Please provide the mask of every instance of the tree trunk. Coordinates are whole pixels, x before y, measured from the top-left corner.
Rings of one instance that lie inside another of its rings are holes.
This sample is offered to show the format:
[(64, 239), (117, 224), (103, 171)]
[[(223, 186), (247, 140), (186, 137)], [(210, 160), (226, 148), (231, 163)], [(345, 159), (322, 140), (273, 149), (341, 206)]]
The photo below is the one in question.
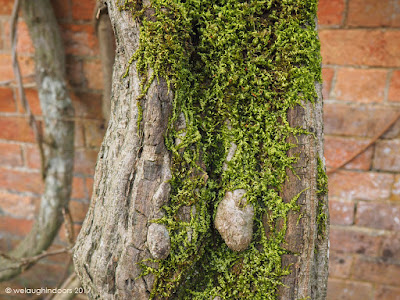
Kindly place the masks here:
[(91, 299), (298, 299), (325, 299), (327, 275), (327, 205), (322, 140), (322, 107), (319, 46), (315, 26), (316, 2), (295, 0), (283, 4), (279, 1), (255, 1), (251, 3), (236, 1), (203, 1), (199, 7), (196, 1), (168, 1), (168, 5), (161, 1), (107, 1), (117, 45), (112, 88), (112, 109), (110, 123), (98, 156), (91, 204), (75, 247), (74, 264), (82, 283)]
[[(50, 246), (63, 221), (62, 209), (67, 209), (71, 191), (74, 150), (74, 134), (73, 107), (67, 91), (65, 77), (65, 56), (61, 37), (52, 7), (48, 0), (39, 0), (35, 1), (25, 0), (22, 4), (23, 15), (28, 27), (35, 49), (35, 70), (40, 102), (44, 120), (44, 129), (43, 144), (45, 160), (43, 173), (45, 184), (44, 192), (41, 199), (40, 209), (32, 229), (24, 239), (9, 255), (15, 258), (25, 258), (39, 254)], [(0, 281), (9, 279), (18, 274), (29, 266), (21, 267), (20, 263), (0, 258)]]

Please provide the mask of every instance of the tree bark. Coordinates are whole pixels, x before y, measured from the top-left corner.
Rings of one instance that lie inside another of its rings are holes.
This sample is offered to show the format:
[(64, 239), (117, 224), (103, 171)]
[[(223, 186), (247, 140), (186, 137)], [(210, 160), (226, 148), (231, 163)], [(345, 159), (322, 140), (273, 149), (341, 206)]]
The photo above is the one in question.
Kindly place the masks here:
[[(139, 35), (143, 25), (137, 18), (133, 18), (130, 10), (119, 10), (115, 1), (108, 1), (109, 13), (115, 34), (117, 47), (113, 78), (111, 119), (99, 154), (96, 168), (92, 201), (74, 250), (74, 266), (90, 299), (176, 299), (182, 296), (172, 293), (167, 296), (151, 293), (155, 283), (153, 274), (142, 275), (141, 263), (157, 268), (158, 264), (147, 260), (153, 258), (164, 259), (170, 249), (168, 233), (162, 225), (151, 222), (163, 216), (160, 207), (169, 201), (171, 186), (172, 155), (166, 148), (164, 140), (173, 108), (173, 95), (163, 78), (154, 79), (143, 99), (141, 95), (140, 77), (134, 61), (130, 66), (129, 73), (125, 76), (130, 61), (139, 46)], [(287, 119), (291, 127), (301, 127), (311, 134), (296, 135), (288, 139), (298, 146), (290, 150), (288, 156), (301, 155), (294, 167), (295, 174), (288, 168), (286, 181), (280, 193), (283, 200), (288, 203), (298, 196), (299, 212), (290, 212), (287, 224), (276, 224), (277, 227), (287, 226), (284, 248), (288, 254), (283, 255), (282, 266), (291, 268), (291, 274), (282, 278), (283, 285), (279, 290), (278, 299), (298, 299), (302, 298), (325, 299), (327, 274), (327, 216), (323, 220), (324, 229), (319, 237), (319, 213), (327, 214), (327, 198), (318, 192), (319, 158), (323, 163), (322, 138), (322, 110), (321, 85), (315, 84), (315, 90), (319, 93), (315, 103), (305, 102), (289, 110)], [(242, 196), (247, 191), (238, 189), (226, 194), (239, 198), (239, 208)], [(233, 243), (231, 249), (240, 251), (249, 246), (247, 240), (245, 246)], [(240, 266), (236, 264), (232, 267), (234, 273), (241, 274)], [(212, 225), (210, 231), (213, 240), (218, 234)], [(187, 274), (177, 270), (173, 277), (183, 277)], [(233, 156), (237, 145), (231, 144)], [(152, 78), (150, 68), (146, 78)], [(154, 18), (149, 8), (149, 19)], [(150, 1), (143, 1), (144, 8)], [(205, 182), (209, 176), (204, 172)], [(270, 226), (264, 224), (266, 232)], [(188, 214), (195, 214), (190, 208)], [(209, 218), (214, 218), (211, 211)]]
[[(67, 209), (71, 191), (74, 149), (74, 134), (73, 107), (67, 91), (65, 77), (65, 58), (63, 46), (60, 34), (53, 10), (48, 0), (39, 0), (35, 1), (25, 0), (22, 4), (23, 15), (28, 27), (35, 49), (35, 63), (36, 77), (39, 95), (44, 121), (44, 135), (43, 139), (45, 156), (44, 173), (45, 188), (42, 197), (39, 211), (32, 229), (24, 239), (9, 255), (15, 258), (22, 258), (37, 255), (50, 246), (63, 221), (62, 210)], [(19, 274), (23, 269), (18, 262), (0, 259), (0, 281), (9, 279)]]

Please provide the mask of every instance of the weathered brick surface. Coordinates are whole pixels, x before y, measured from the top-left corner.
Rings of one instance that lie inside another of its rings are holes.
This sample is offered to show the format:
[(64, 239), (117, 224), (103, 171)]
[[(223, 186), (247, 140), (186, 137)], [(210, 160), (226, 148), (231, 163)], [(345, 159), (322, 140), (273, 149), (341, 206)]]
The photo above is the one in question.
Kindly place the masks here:
[(96, 150), (92, 150), (86, 149), (88, 150), (77, 150), (75, 153), (75, 159), (74, 166), (75, 164), (74, 172), (80, 174), (92, 175), (94, 174), (94, 170), (97, 158), (98, 151)]
[(381, 247), (382, 241), (382, 237), (376, 234), (372, 234), (365, 231), (353, 229), (344, 229), (335, 227), (331, 227), (330, 234), (331, 248), (332, 250), (341, 253), (346, 253), (361, 254), (371, 256), (378, 256)]
[(75, 110), (75, 117), (91, 118), (102, 119), (101, 104), (102, 99), (101, 94), (98, 94), (86, 92), (84, 93), (77, 93), (74, 95), (72, 95), (72, 99)]
[(16, 104), (14, 100), (14, 95), (12, 90), (13, 89), (0, 87), (0, 111), (3, 112), (15, 112), (16, 110)]
[(383, 237), (383, 241), (380, 256), (385, 259), (389, 260), (392, 259), (396, 260), (400, 262), (400, 232), (393, 232)]
[[(17, 49), (18, 53), (30, 54), (34, 54), (34, 49), (32, 41), (29, 35), (29, 32), (26, 23), (23, 21), (19, 21), (17, 25)], [(4, 26), (4, 31), (5, 45), (6, 49), (11, 49), (11, 33), (10, 22), (6, 22)]]
[(400, 31), (368, 30), (353, 29), (345, 30), (338, 30), (322, 29), (319, 34), (321, 41), (321, 51), (324, 64), (353, 65), (377, 66), (382, 67), (395, 67), (400, 65), (400, 57), (398, 54), (400, 51)]
[(327, 300), (373, 300), (373, 288), (372, 284), (368, 283), (360, 282), (349, 281), (345, 281), (334, 279), (330, 279), (328, 283), (328, 291)]
[(379, 286), (377, 289), (376, 293), (375, 300), (400, 300), (400, 287), (386, 286)]
[(362, 69), (344, 68), (338, 70), (334, 94), (336, 99), (364, 103), (376, 103), (383, 102), (386, 81), (388, 72), (387, 70), (367, 69)]
[(83, 222), (84, 219), (86, 215), (86, 213), (88, 209), (88, 203), (86, 203), (75, 201), (71, 201), (69, 206), (71, 215), (74, 222)]
[(349, 200), (354, 199), (371, 200), (386, 199), (390, 197), (391, 191), (391, 187), (394, 181), (394, 176), (391, 174), (368, 172), (369, 173), (346, 171), (339, 171), (329, 177), (329, 195), (339, 197), (342, 199)]
[(36, 207), (39, 201), (39, 197), (25, 196), (19, 195), (14, 193), (10, 193), (5, 191), (0, 191), (0, 206), (4, 214), (6, 214), (13, 217), (29, 219), (30, 220), (34, 219), (34, 216), (36, 211)]
[(61, 24), (62, 32), (65, 48), (66, 54), (72, 55), (83, 56), (94, 56), (99, 54), (98, 43), (95, 37), (94, 29), (92, 24)]
[(34, 137), (33, 132), (28, 123), (27, 118), (19, 117), (6, 117), (0, 116), (0, 139), (15, 141), (28, 142), (34, 142)]
[(89, 21), (93, 19), (94, 13), (95, 1), (72, 0), (72, 15), (74, 19), (79, 20), (84, 20)]
[(345, 2), (344, 0), (321, 0), (319, 1), (318, 12), (318, 20), (320, 25), (337, 25), (337, 26), (341, 24), (344, 16)]
[(19, 236), (25, 236), (30, 230), (33, 223), (33, 221), (32, 220), (22, 219), (24, 218), (18, 219), (13, 217), (5, 216), (1, 216), (0, 214), (0, 232), (6, 232), (9, 234)]
[(322, 68), (323, 89), (322, 91), (324, 100), (325, 99), (328, 99), (332, 84), (332, 80), (334, 75), (334, 69), (325, 67), (326, 68)]
[(361, 201), (357, 206), (356, 223), (357, 225), (372, 228), (380, 229), (393, 230), (400, 231), (400, 205), (398, 204), (381, 203)]
[(346, 202), (329, 200), (330, 219), (330, 223), (333, 225), (352, 225), (354, 221), (354, 212), (355, 204), (352, 202)]
[(353, 0), (349, 1), (348, 16), (348, 25), (352, 27), (388, 27), (386, 26), (399, 27), (400, 25), (400, 9), (398, 3), (398, 1), (394, 0)]
[(394, 102), (400, 102), (400, 71), (394, 71), (391, 78), (389, 92), (388, 96), (388, 100)]
[(351, 268), (353, 260), (353, 256), (352, 254), (342, 253), (338, 251), (332, 250), (330, 248), (329, 265), (329, 274), (331, 277), (338, 278), (348, 278), (350, 275)]
[(373, 163), (373, 169), (383, 171), (400, 172), (400, 138), (395, 140), (381, 140), (376, 143), (375, 152)]
[(396, 175), (394, 183), (392, 187), (392, 191), (391, 200), (396, 200), (396, 201), (400, 200), (400, 174)]
[[(363, 147), (369, 143), (369, 139), (352, 138), (331, 136), (325, 136), (325, 146), (324, 148), (326, 160), (326, 164), (328, 168), (333, 168), (338, 166), (349, 159), (353, 154)], [(370, 146), (368, 149), (359, 155), (350, 162), (345, 165), (344, 168), (349, 169), (369, 170), (371, 166), (371, 162), (374, 151), (374, 146)]]
[(23, 163), (22, 158), (22, 153), (20, 145), (4, 143), (0, 143), (0, 165), (7, 166), (12, 166), (16, 167), (18, 166), (22, 166)]
[(358, 256), (354, 264), (353, 265), (352, 276), (355, 280), (366, 281), (384, 284), (398, 286), (400, 275), (400, 265), (398, 264), (388, 263), (380, 259), (369, 258), (361, 256)]
[(31, 192), (37, 194), (41, 194), (42, 192), (43, 184), (40, 173), (35, 173), (16, 170), (5, 169), (0, 167), (0, 189), (18, 192)]
[(7, 16), (11, 15), (12, 10), (13, 6), (13, 2), (8, 0), (0, 0), (0, 15), (7, 15)]
[(372, 137), (382, 130), (382, 127), (389, 123), (389, 122), (399, 110), (397, 107), (393, 108), (372, 106), (357, 106), (333, 103), (326, 103), (324, 106), (324, 124), (325, 134), (349, 136), (368, 137)]

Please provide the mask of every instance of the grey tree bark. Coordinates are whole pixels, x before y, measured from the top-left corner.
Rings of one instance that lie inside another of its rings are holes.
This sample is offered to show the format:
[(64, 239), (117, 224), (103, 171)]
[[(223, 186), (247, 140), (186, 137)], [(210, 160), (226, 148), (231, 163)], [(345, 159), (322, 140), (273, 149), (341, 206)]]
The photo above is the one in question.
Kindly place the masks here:
[[(21, 3), (24, 18), (28, 26), (30, 35), (35, 48), (35, 62), (36, 78), (40, 101), (43, 114), (44, 124), (43, 144), (45, 160), (44, 165), (44, 175), (45, 187), (41, 200), (39, 212), (31, 231), (17, 247), (8, 254), (14, 258), (27, 258), (39, 254), (50, 246), (63, 221), (62, 209), (68, 210), (68, 206), (71, 190), (74, 150), (74, 122), (72, 118), (74, 114), (72, 104), (67, 91), (65, 76), (65, 57), (63, 45), (55, 16), (49, 0), (39, 0), (35, 1), (25, 0)], [(0, 258), (0, 281), (9, 279), (17, 275), (29, 266), (21, 266), (19, 262)]]
[[(74, 261), (76, 270), (88, 294), (91, 299), (149, 299), (154, 282), (154, 275), (141, 276), (140, 262), (154, 257), (162, 259), (169, 246), (167, 234), (163, 234), (163, 228), (155, 229), (151, 220), (161, 217), (160, 207), (168, 201), (170, 190), (168, 181), (171, 177), (171, 156), (164, 143), (164, 137), (172, 108), (172, 93), (163, 79), (153, 81), (144, 99), (140, 101), (143, 111), (142, 127), (138, 129), (139, 109), (136, 99), (141, 95), (140, 80), (135, 64), (131, 64), (128, 76), (124, 77), (128, 63), (138, 47), (141, 23), (132, 17), (131, 11), (118, 11), (115, 1), (108, 1), (108, 8), (116, 39), (116, 57), (113, 77), (111, 114), (109, 126), (99, 153), (95, 174), (93, 194), (90, 207), (74, 249)], [(301, 207), (300, 213), (293, 212), (289, 217), (285, 248), (291, 253), (284, 257), (283, 264), (291, 268), (291, 274), (281, 279), (285, 285), (280, 290), (279, 299), (325, 299), (326, 295), (328, 241), (326, 229), (323, 236), (318, 236), (318, 214), (323, 213), (327, 216), (327, 201), (326, 196), (319, 196), (317, 192), (318, 168), (318, 157), (323, 161), (322, 134), (322, 108), (321, 85), (315, 84), (319, 97), (314, 104), (308, 103), (290, 110), (288, 117), (291, 126), (299, 126), (314, 134), (298, 136), (299, 147), (291, 150), (291, 154), (301, 152), (301, 158), (295, 167), (297, 176), (288, 170), (288, 179), (282, 191), (282, 198), (288, 202), (301, 192), (298, 203)], [(327, 228), (328, 221), (326, 217), (323, 224)], [(156, 245), (154, 233), (159, 236)], [(164, 299), (160, 295), (155, 299)]]

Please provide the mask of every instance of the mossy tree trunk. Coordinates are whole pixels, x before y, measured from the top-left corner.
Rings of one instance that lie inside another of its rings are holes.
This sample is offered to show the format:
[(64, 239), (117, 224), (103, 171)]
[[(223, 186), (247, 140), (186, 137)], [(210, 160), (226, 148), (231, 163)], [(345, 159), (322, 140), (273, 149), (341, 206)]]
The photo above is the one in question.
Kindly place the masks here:
[(328, 217), (323, 152), (322, 107), (319, 46), (315, 21), (317, 3), (313, 0), (267, 1), (236, 1), (120, 0), (107, 2), (116, 40), (116, 55), (112, 86), (112, 102), (109, 126), (99, 153), (90, 208), (75, 246), (74, 263), (82, 283), (91, 299), (326, 299), (328, 248)]

